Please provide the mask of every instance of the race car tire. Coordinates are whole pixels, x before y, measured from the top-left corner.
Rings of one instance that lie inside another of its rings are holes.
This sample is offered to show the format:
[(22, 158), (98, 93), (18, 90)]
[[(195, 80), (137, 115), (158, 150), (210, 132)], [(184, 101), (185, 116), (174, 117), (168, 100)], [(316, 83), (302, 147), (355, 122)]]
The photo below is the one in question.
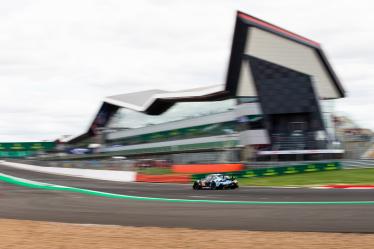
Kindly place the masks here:
[(239, 188), (239, 185), (235, 185), (231, 186), (231, 189), (234, 189)]
[(216, 187), (216, 183), (214, 182), (212, 182), (210, 188), (212, 190), (216, 190), (217, 188)]
[(199, 190), (202, 188), (200, 186), (196, 181), (193, 185), (193, 189), (195, 190)]

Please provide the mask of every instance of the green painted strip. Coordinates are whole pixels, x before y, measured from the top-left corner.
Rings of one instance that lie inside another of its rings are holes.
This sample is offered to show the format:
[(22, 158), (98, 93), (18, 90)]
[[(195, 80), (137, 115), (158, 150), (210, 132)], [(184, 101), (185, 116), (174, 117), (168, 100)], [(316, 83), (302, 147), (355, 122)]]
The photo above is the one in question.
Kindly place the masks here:
[(214, 200), (205, 200), (183, 199), (157, 198), (159, 197), (146, 197), (126, 195), (117, 194), (91, 190), (71, 187), (56, 185), (28, 180), (7, 175), (0, 173), (0, 181), (20, 186), (39, 189), (59, 191), (65, 191), (97, 196), (110, 198), (121, 199), (135, 200), (144, 201), (159, 201), (163, 202), (186, 203), (196, 203), (219, 204), (230, 204), (253, 205), (374, 205), (374, 201), (318, 201), (314, 202), (310, 201), (298, 201), (294, 202), (274, 201), (236, 201)]

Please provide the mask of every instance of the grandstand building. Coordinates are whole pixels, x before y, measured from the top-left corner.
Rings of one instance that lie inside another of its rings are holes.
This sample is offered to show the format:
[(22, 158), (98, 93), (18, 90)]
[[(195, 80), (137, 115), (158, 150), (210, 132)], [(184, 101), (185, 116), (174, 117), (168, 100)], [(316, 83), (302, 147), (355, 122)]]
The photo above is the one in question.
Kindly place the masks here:
[(265, 160), (275, 156), (279, 159), (311, 159), (342, 156), (343, 150), (335, 147), (335, 131), (332, 119), (332, 103), (334, 99), (345, 97), (344, 89), (329, 63), (320, 45), (316, 42), (241, 12), (237, 12), (235, 28), (225, 84), (210, 87), (174, 92), (159, 90), (152, 90), (116, 95), (105, 98), (88, 131), (68, 142), (73, 145), (96, 143), (105, 144), (97, 151), (137, 158), (163, 158), (182, 163), (209, 161)]

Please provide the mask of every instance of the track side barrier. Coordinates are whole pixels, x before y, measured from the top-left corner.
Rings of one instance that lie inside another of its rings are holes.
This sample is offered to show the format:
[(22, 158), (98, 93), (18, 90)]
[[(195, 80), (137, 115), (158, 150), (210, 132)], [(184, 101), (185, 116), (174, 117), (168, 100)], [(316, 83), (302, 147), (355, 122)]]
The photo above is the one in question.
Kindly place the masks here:
[[(265, 177), (273, 176), (288, 175), (314, 172), (327, 171), (338, 170), (342, 168), (340, 162), (325, 162), (323, 163), (313, 163), (300, 165), (284, 166), (267, 168), (255, 169), (245, 170), (233, 172), (226, 172), (218, 171), (222, 173), (239, 178)], [(204, 178), (207, 174), (193, 174), (192, 176), (192, 180)]]
[(9, 162), (4, 161), (0, 164), (10, 167), (37, 172), (50, 174), (70, 176), (101, 180), (113, 181), (124, 182), (134, 182), (136, 179), (137, 172), (129, 171), (118, 171), (106, 170), (88, 169), (68, 168), (50, 167), (40, 166), (25, 164)]
[(176, 173), (197, 174), (202, 173), (226, 172), (239, 171), (244, 169), (244, 165), (239, 163), (240, 164), (182, 164), (172, 165), (172, 170), (175, 174)]
[(162, 183), (190, 183), (192, 180), (191, 175), (175, 175), (171, 174), (159, 175), (154, 175), (140, 174), (138, 173), (136, 177), (136, 181), (139, 182), (143, 182)]

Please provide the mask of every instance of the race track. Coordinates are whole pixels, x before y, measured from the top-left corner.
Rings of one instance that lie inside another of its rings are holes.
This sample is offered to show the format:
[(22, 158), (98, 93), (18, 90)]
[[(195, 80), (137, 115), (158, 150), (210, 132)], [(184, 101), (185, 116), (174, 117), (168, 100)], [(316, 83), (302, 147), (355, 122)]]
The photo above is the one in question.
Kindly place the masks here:
[(0, 173), (35, 181), (59, 185), (134, 196), (155, 197), (178, 199), (211, 200), (244, 201), (260, 201), (264, 203), (253, 205), (214, 204), (206, 203), (173, 203), (157, 201), (145, 201), (114, 199), (69, 192), (33, 189), (0, 182), (0, 218), (9, 218), (53, 221), (77, 223), (110, 224), (133, 226), (184, 227), (210, 229), (234, 229), (276, 231), (318, 231), (341, 232), (374, 232), (374, 205), (304, 204), (300, 205), (270, 204), (265, 202), (295, 202), (374, 201), (374, 190), (361, 190), (286, 188), (281, 189), (271, 188), (254, 188), (246, 187), (235, 190), (217, 191), (193, 191), (190, 185), (167, 184), (122, 183), (53, 175), (11, 168), (0, 165)]

